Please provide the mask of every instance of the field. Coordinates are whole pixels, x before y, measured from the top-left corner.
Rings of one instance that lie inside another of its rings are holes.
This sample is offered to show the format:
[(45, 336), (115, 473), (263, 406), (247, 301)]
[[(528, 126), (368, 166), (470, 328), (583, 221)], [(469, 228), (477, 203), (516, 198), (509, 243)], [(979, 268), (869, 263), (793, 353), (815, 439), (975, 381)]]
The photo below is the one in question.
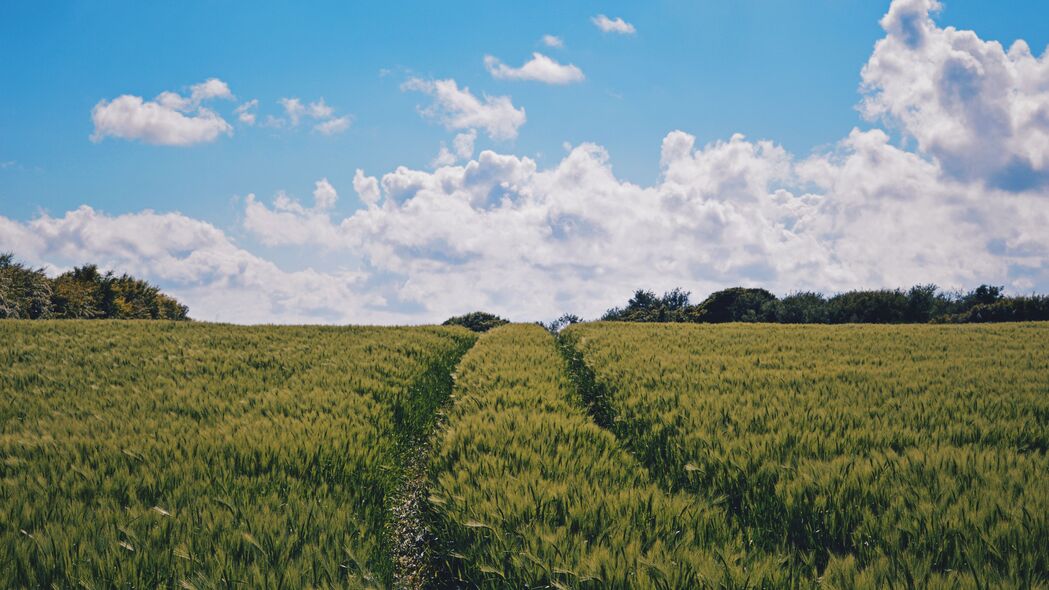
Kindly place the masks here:
[(1049, 570), (1049, 430), (1049, 325), (1026, 324), (971, 327), (915, 325), (911, 326), (640, 325), (598, 324), (571, 327), (563, 337), (573, 354), (573, 374), (595, 418), (607, 426), (665, 489), (719, 505), (755, 551), (790, 555), (788, 566), (805, 578), (841, 587), (1018, 587), (1045, 586)]
[(361, 586), (389, 580), (391, 566), (382, 543), (389, 496), (398, 482), (402, 440), (413, 432), (428, 431), (434, 410), (450, 389), (449, 372), (474, 337), (466, 330), (438, 328), (254, 328), (180, 323), (0, 322), (0, 393), (0, 577), (6, 587), (79, 587), (294, 588), (306, 586)]
[[(464, 359), (458, 371), (453, 408), (433, 466), (433, 495), (441, 553), (455, 585), (486, 587), (696, 587), (705, 580), (745, 580), (744, 565), (773, 580), (784, 581), (772, 560), (746, 558), (742, 538), (734, 533), (721, 510), (682, 495), (670, 496), (654, 485), (643, 467), (620, 447), (612, 434), (594, 424), (581, 407), (573, 404), (571, 384), (553, 338), (540, 327), (524, 325), (498, 329), (483, 336)], [(719, 549), (735, 563), (725, 565), (713, 549)]]
[[(410, 583), (405, 587), (859, 588), (1049, 588), (1049, 324), (862, 326), (708, 325), (603, 323), (574, 325), (556, 337), (535, 325), (506, 325), (479, 336), (458, 328), (247, 327), (157, 322), (4, 322), (0, 328), (0, 578), (9, 587), (347, 588)], [(426, 543), (422, 558), (401, 563), (395, 536), (403, 530)], [(420, 513), (401, 519), (405, 486), (423, 490)], [(426, 569), (415, 577), (403, 567)]]

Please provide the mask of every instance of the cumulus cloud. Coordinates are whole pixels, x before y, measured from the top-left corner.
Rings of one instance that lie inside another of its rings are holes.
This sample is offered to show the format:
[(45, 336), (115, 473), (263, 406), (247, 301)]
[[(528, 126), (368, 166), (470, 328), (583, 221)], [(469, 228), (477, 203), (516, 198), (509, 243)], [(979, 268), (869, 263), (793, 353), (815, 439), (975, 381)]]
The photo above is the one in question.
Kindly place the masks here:
[(146, 101), (141, 96), (123, 95), (113, 99), (99, 101), (92, 110), (94, 129), (91, 140), (97, 142), (107, 137), (141, 141), (155, 145), (186, 146), (214, 141), (219, 135), (232, 135), (232, 128), (219, 114), (201, 105), (205, 100), (224, 99), (230, 100), (234, 98), (227, 84), (219, 79), (213, 78), (191, 87), (189, 97), (170, 91), (163, 92), (152, 101)]
[(941, 162), (944, 172), (959, 180), (985, 182), (988, 186), (1016, 192), (1049, 186), (1049, 56), (1034, 57), (1025, 41), (1017, 41), (1006, 51), (999, 42), (982, 40), (973, 32), (937, 26), (932, 17), (940, 7), (938, 0), (896, 0), (880, 23), (887, 35), (879, 41), (862, 74), (865, 97), (859, 108), (868, 119), (885, 119), (917, 142), (918, 149)]
[(420, 110), (425, 117), (437, 120), (450, 130), (484, 129), (491, 139), (496, 140), (516, 138), (520, 127), (526, 122), (526, 114), (524, 108), (515, 108), (508, 96), (493, 97), (485, 95), (480, 99), (470, 92), (466, 86), (460, 89), (455, 80), (451, 79), (430, 81), (412, 77), (402, 85), (402, 90), (422, 92), (434, 98), (433, 104)]
[(555, 48), (563, 48), (564, 44), (563, 39), (557, 36), (549, 34), (545, 34), (541, 39), (541, 42), (548, 47)]
[[(651, 186), (640, 186), (615, 178), (605, 149), (589, 143), (575, 147), (558, 165), (542, 171), (531, 159), (485, 151), (463, 166), (445, 166), (430, 173), (401, 167), (369, 185), (369, 207), (319, 229), (309, 213), (293, 212), (280, 222), (286, 231), (301, 225), (299, 245), (360, 253), (369, 268), (398, 278), (397, 298), (426, 309), (425, 317), (432, 320), (467, 309), (484, 308), (529, 319), (551, 317), (567, 309), (593, 317), (640, 286), (664, 289), (680, 285), (699, 293), (738, 284), (758, 285), (777, 290), (894, 287), (932, 281), (946, 287), (970, 287), (982, 281), (1002, 282), (1018, 290), (1049, 282), (1049, 237), (1037, 229), (1049, 222), (1049, 210), (1037, 197), (1012, 195), (944, 178), (937, 163), (892, 145), (884, 131), (854, 131), (831, 152), (799, 161), (773, 142), (748, 140), (740, 135), (698, 147), (693, 136), (676, 130), (665, 137), (661, 151), (661, 179)], [(360, 172), (354, 188), (366, 178)]]
[(620, 17), (612, 19), (603, 14), (599, 14), (591, 19), (594, 25), (606, 33), (611, 33), (631, 35), (636, 32), (635, 26), (625, 21)]
[(486, 68), (493, 77), (498, 79), (539, 81), (548, 84), (562, 85), (582, 81), (585, 77), (581, 69), (572, 64), (564, 65), (538, 52), (533, 52), (532, 59), (518, 68), (514, 68), (502, 63), (499, 59), (491, 55), (485, 56), (484, 61)]

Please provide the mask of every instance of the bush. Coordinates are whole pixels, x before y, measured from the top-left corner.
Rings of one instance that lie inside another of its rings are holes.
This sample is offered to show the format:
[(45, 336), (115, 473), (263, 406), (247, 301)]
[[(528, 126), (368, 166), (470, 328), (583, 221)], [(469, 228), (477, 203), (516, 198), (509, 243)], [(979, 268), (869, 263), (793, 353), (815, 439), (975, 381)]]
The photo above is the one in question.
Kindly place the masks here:
[(900, 289), (894, 290), (882, 290), (852, 291), (836, 295), (827, 301), (830, 319), (831, 323), (902, 323), (907, 320), (908, 298)]
[(1049, 296), (1034, 295), (1009, 298), (1002, 298), (992, 303), (979, 303), (962, 313), (954, 314), (944, 318), (944, 322), (959, 323), (1013, 322), (1026, 321), (1049, 321)]
[(15, 261), (12, 254), (0, 254), (0, 318), (23, 319), (155, 319), (188, 320), (188, 307), (148, 283), (125, 274), (118, 277), (111, 272), (102, 274), (95, 265), (86, 265), (60, 275), (54, 279), (48, 278), (42, 269), (31, 269)]
[(52, 285), (42, 269), (33, 269), (14, 261), (12, 254), (0, 254), (0, 314), (0, 318), (21, 319), (42, 319), (50, 316), (52, 307)]
[(509, 321), (490, 313), (477, 311), (463, 315), (450, 318), (441, 324), (446, 326), (453, 325), (463, 326), (474, 332), (486, 332), (491, 329), (509, 323)]
[(694, 321), (699, 322), (719, 323), (730, 322), (751, 322), (768, 321), (775, 318), (765, 317), (773, 310), (772, 306), (777, 300), (776, 296), (764, 289), (736, 287), (715, 292), (692, 310), (690, 314)]
[(829, 314), (826, 304), (826, 300), (822, 294), (814, 292), (798, 292), (789, 295), (780, 300), (773, 308), (775, 312), (773, 317), (769, 317), (770, 321), (776, 321), (780, 323), (829, 323)]
[(678, 288), (667, 292), (661, 297), (657, 297), (653, 291), (638, 289), (625, 308), (613, 308), (607, 311), (601, 319), (608, 321), (657, 322), (675, 322), (690, 321), (688, 315), (690, 307), (689, 302), (690, 293)]

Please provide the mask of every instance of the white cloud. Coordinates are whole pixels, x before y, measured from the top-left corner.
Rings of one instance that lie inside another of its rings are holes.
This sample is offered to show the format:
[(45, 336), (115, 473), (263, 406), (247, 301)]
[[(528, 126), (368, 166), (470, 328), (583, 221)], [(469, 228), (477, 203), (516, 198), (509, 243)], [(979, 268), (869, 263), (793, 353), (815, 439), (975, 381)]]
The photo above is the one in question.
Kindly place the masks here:
[(635, 26), (625, 21), (620, 17), (612, 19), (603, 14), (599, 14), (591, 19), (594, 25), (606, 33), (612, 33), (632, 35), (636, 32)]
[(341, 133), (347, 130), (351, 124), (351, 120), (349, 116), (342, 116), (340, 117), (332, 118), (317, 124), (314, 126), (314, 130), (325, 135), (333, 135)]
[(434, 97), (434, 104), (419, 111), (426, 117), (437, 119), (447, 128), (453, 130), (461, 130), (477, 128), (484, 129), (491, 139), (513, 139), (517, 137), (519, 127), (527, 121), (524, 108), (515, 108), (508, 96), (493, 97), (485, 95), (482, 100), (473, 95), (465, 86), (461, 90), (453, 79), (427, 81), (417, 78), (411, 78), (402, 85), (402, 90), (419, 91)]
[(277, 100), (284, 110), (288, 120), (293, 128), (298, 125), (301, 119), (306, 113), (306, 108), (298, 98), (285, 98), (287, 97)]
[(541, 42), (548, 47), (555, 48), (563, 48), (564, 44), (563, 39), (557, 36), (549, 34), (545, 34), (541, 39)]
[(315, 201), (315, 207), (319, 209), (328, 209), (334, 206), (337, 200), (337, 193), (327, 178), (323, 178), (315, 183), (315, 189), (313, 193)]
[(253, 99), (238, 106), (234, 111), (240, 122), (249, 125), (254, 125), (256, 122), (256, 115), (254, 111), (258, 106), (259, 101), (257, 99)]
[(475, 130), (472, 129), (464, 133), (457, 134), (453, 141), (453, 144), (456, 156), (461, 159), (467, 159), (473, 156), (474, 146), (477, 135)]
[(437, 156), (431, 161), (430, 165), (432, 168), (436, 168), (453, 165), (456, 163), (457, 159), (455, 155), (448, 149), (446, 145), (442, 142)]
[(269, 127), (281, 128), (287, 126), (292, 128), (297, 127), (304, 118), (310, 118), (317, 122), (313, 127), (314, 131), (326, 135), (334, 135), (344, 132), (350, 127), (352, 120), (350, 116), (335, 116), (335, 110), (325, 102), (324, 97), (305, 105), (298, 97), (285, 97), (278, 101), (285, 113), (285, 118), (280, 118), (268, 116), (263, 125)]
[(498, 79), (539, 81), (548, 84), (555, 84), (562, 85), (582, 81), (585, 77), (581, 69), (572, 64), (564, 65), (538, 52), (533, 52), (532, 59), (518, 68), (513, 68), (502, 63), (498, 58), (489, 55), (484, 58), (486, 68), (493, 77)]
[(457, 134), (453, 141), (453, 149), (450, 150), (442, 141), (438, 155), (431, 162), (431, 167), (436, 168), (453, 165), (460, 160), (468, 159), (473, 156), (475, 142), (477, 137), (476, 130), (470, 129), (469, 131)]
[(366, 177), (362, 169), (356, 169), (353, 181), (354, 189), (358, 194), (363, 203), (369, 206), (373, 206), (377, 204), (381, 195), (377, 179), (373, 177)]
[(315, 119), (327, 119), (332, 117), (334, 112), (332, 108), (326, 104), (325, 100), (322, 98), (317, 101), (309, 104), (308, 108), (308, 112), (311, 117)]
[(212, 78), (202, 83), (193, 85), (189, 97), (184, 97), (174, 92), (166, 91), (157, 96), (154, 101), (145, 101), (141, 96), (123, 95), (109, 101), (104, 99), (98, 102), (92, 110), (94, 129), (91, 140), (97, 142), (107, 137), (141, 141), (156, 145), (185, 146), (213, 141), (220, 135), (232, 135), (232, 127), (219, 115), (201, 104), (205, 100), (234, 98), (225, 82)]
[[(384, 206), (362, 210), (319, 229), (308, 213), (291, 213), (280, 222), (286, 231), (301, 225), (299, 244), (359, 253), (372, 271), (397, 277), (397, 299), (423, 307), (427, 321), (479, 307), (525, 319), (552, 317), (565, 310), (593, 317), (640, 286), (665, 289), (680, 285), (701, 294), (730, 285), (759, 285), (778, 291), (908, 286), (933, 281), (945, 287), (971, 287), (982, 281), (1001, 282), (1021, 290), (1032, 282), (1049, 286), (1049, 237), (1038, 229), (1049, 223), (1049, 209), (1034, 196), (1018, 196), (945, 179), (936, 163), (891, 145), (884, 131), (855, 131), (832, 152), (797, 162), (782, 148), (768, 141), (751, 142), (739, 135), (697, 149), (694, 137), (676, 130), (663, 139), (660, 181), (648, 188), (616, 179), (602, 147), (586, 144), (576, 147), (555, 167), (540, 171), (533, 160), (486, 151), (464, 166), (440, 168), (431, 173), (401, 167), (381, 178)], [(369, 203), (380, 200), (373, 184)]]
[(931, 15), (941, 7), (937, 0), (895, 0), (881, 22), (887, 36), (878, 42), (862, 73), (865, 96), (860, 109), (870, 119), (885, 118), (917, 141), (918, 149), (940, 161), (946, 173), (958, 179), (984, 182), (991, 187), (1017, 191), (1049, 187), (1049, 56), (1034, 57), (1025, 41), (1017, 41), (1007, 52), (998, 42), (981, 40), (974, 32), (936, 26)]
[(234, 100), (234, 97), (228, 85), (220, 79), (215, 78), (211, 78), (203, 82), (191, 86), (191, 100), (195, 105), (205, 100), (216, 99)]

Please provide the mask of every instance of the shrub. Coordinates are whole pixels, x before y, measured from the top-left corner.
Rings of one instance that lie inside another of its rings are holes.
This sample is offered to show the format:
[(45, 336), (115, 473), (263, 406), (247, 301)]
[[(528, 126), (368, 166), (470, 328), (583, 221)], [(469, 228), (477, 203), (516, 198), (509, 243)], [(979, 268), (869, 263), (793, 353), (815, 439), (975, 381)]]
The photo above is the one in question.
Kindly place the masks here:
[(188, 320), (188, 308), (149, 283), (124, 274), (118, 277), (113, 272), (101, 273), (95, 265), (84, 265), (51, 279), (40, 269), (29, 268), (15, 261), (12, 254), (0, 254), (0, 318), (21, 319), (153, 319)]
[(690, 312), (693, 321), (714, 323), (735, 322), (749, 322), (768, 321), (766, 315), (772, 307), (768, 305), (776, 301), (776, 296), (764, 289), (736, 287), (713, 293)]
[(446, 326), (455, 325), (462, 326), (474, 332), (486, 332), (493, 328), (509, 323), (509, 321), (490, 313), (477, 311), (463, 315), (450, 318), (441, 324)]

